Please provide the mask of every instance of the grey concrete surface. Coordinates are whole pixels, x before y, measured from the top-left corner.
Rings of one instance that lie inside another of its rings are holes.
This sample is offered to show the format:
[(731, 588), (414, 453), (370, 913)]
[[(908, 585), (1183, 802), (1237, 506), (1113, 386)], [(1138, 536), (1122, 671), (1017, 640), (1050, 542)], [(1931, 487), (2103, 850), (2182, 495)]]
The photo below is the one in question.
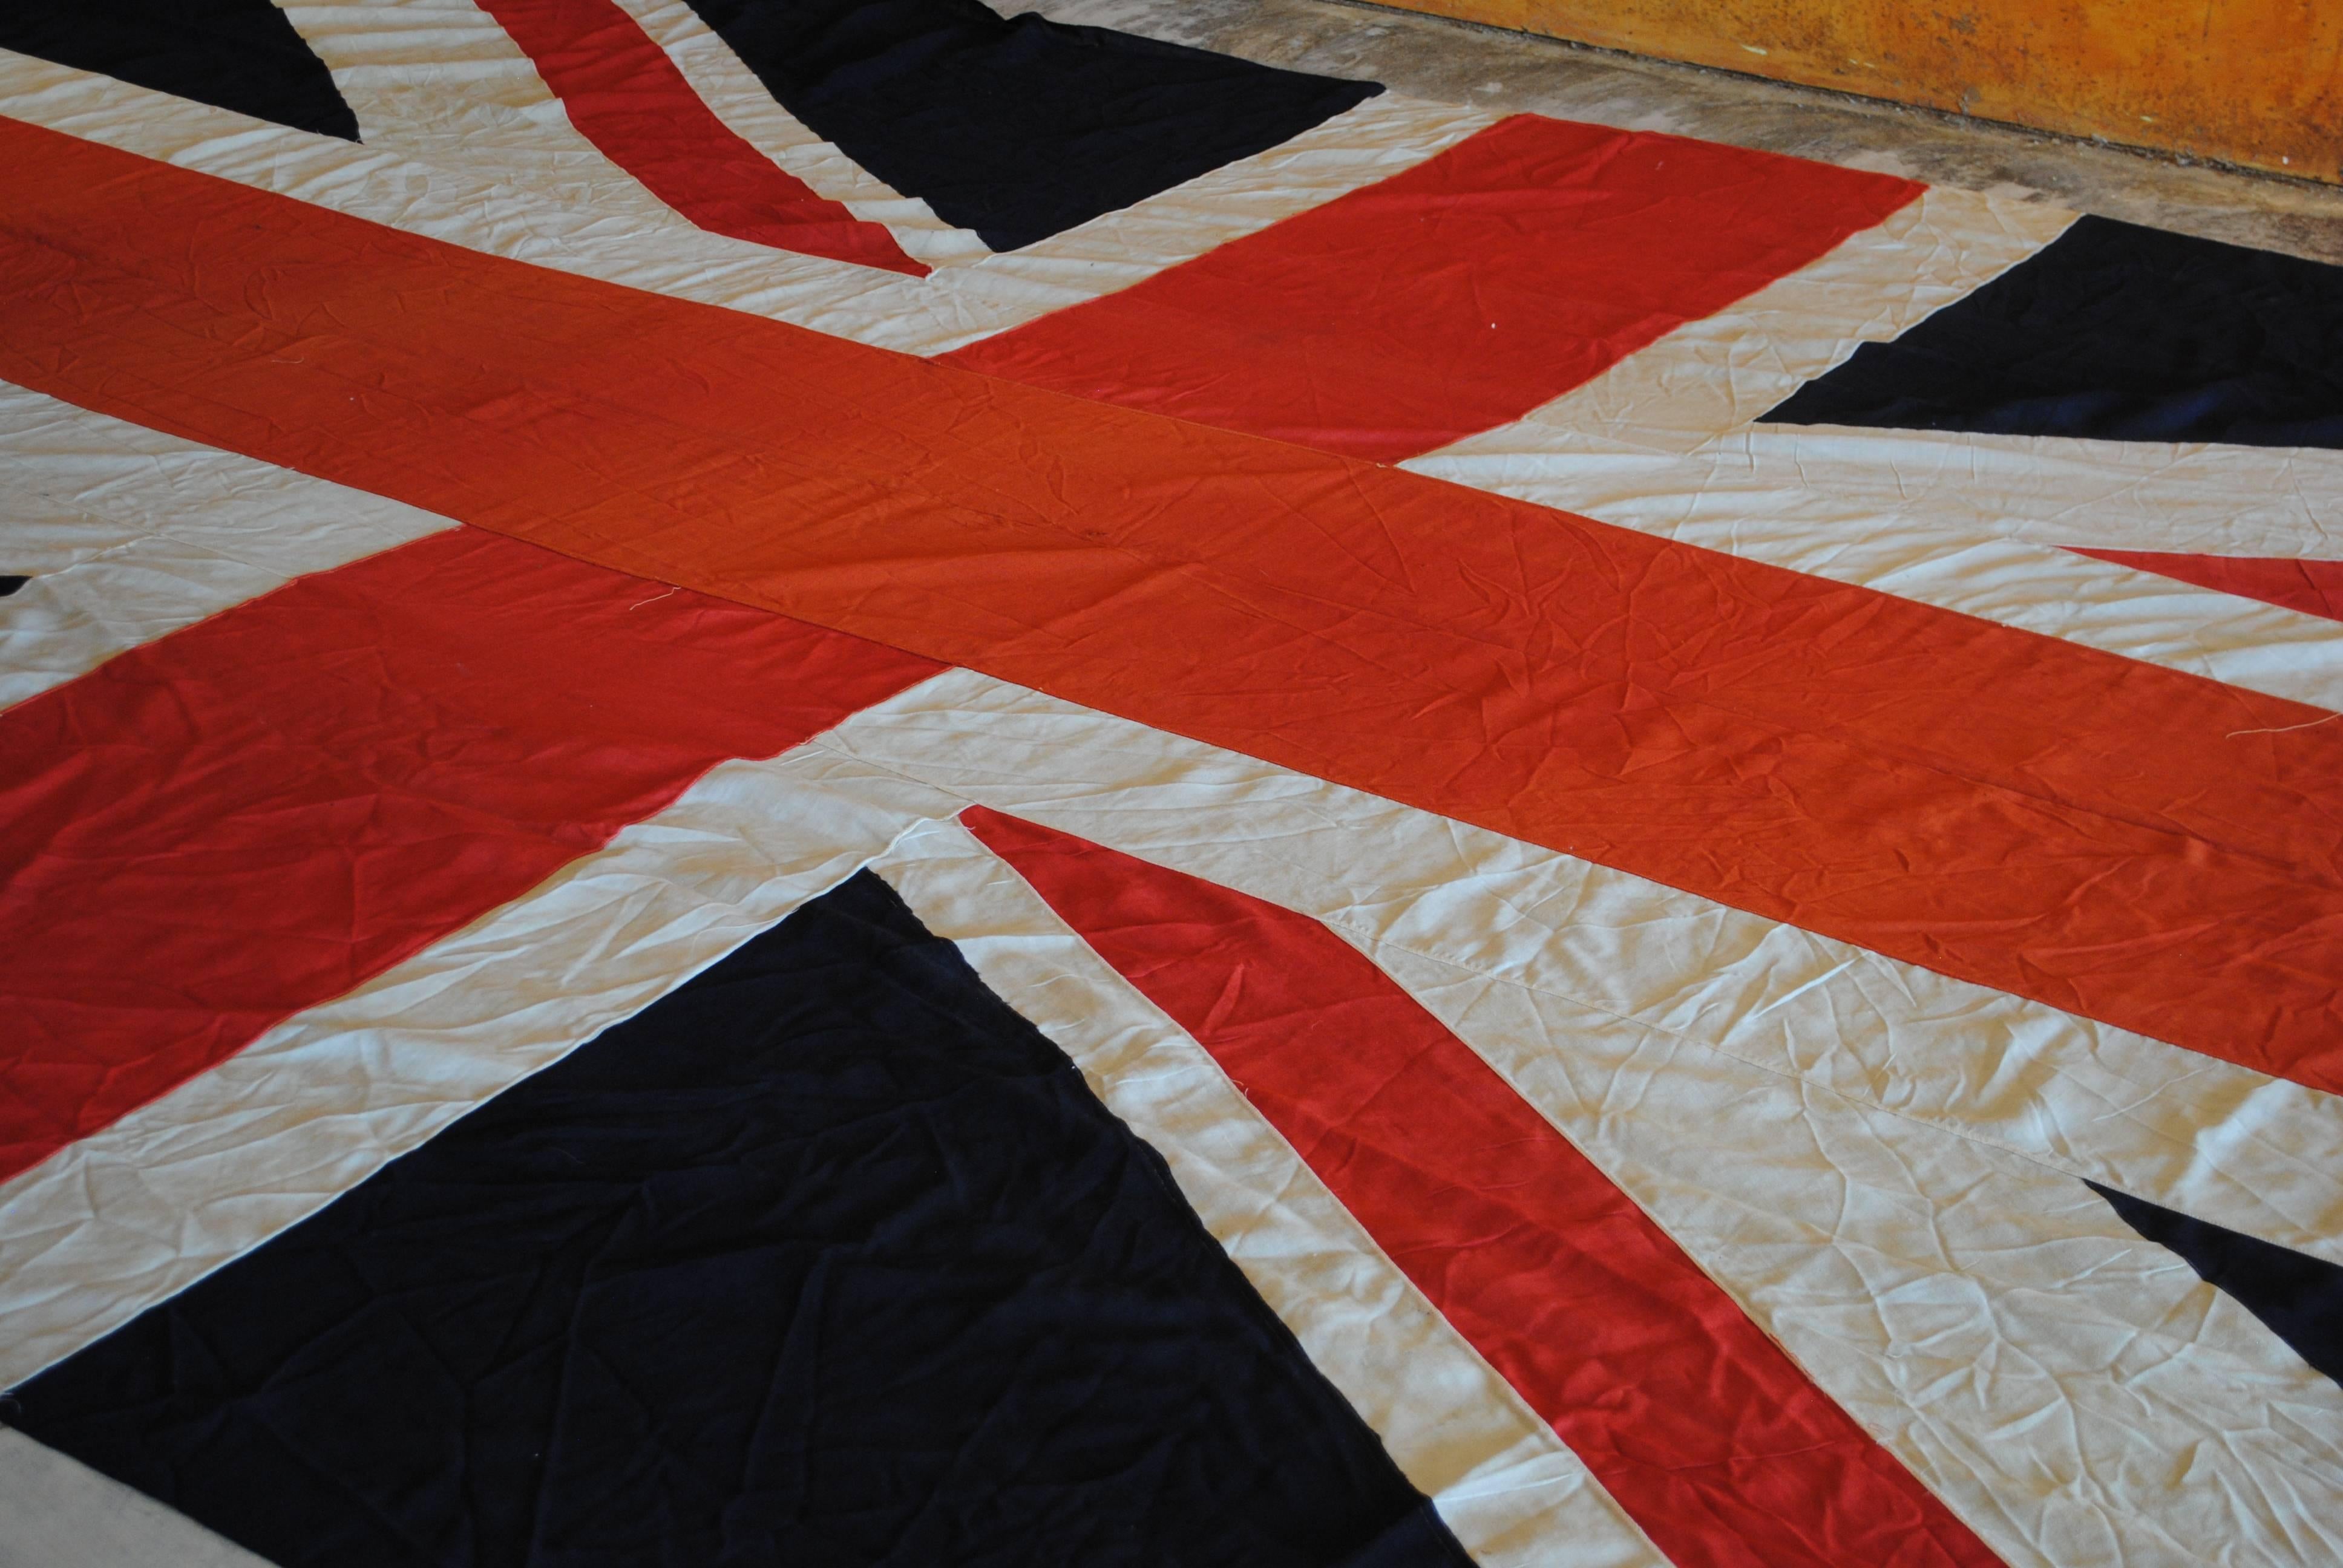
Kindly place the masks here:
[(1025, 5), (993, 2), (1004, 11), (1031, 8), (1060, 20), (1106, 25), (1281, 65), (1376, 80), (1411, 96), (1683, 135), (1795, 155), (1962, 188), (2039, 197), (2065, 207), (2319, 259), (2343, 263), (2343, 189), (2082, 142), (1983, 121), (1638, 57), (1346, 0), (1027, 0)]

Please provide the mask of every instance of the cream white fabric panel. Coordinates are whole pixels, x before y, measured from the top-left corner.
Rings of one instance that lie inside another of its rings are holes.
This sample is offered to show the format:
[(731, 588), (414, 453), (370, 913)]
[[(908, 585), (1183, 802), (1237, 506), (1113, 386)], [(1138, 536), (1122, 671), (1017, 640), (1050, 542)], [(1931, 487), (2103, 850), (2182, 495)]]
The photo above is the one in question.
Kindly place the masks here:
[(0, 1568), (267, 1568), (266, 1562), (199, 1526), (175, 1511), (15, 1432), (0, 1428)]

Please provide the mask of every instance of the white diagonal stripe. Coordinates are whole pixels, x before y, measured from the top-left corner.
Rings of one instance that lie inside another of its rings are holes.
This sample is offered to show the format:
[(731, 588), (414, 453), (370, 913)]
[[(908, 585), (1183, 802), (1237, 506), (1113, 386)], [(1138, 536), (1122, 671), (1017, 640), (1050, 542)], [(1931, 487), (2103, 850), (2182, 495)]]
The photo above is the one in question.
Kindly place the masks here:
[(1532, 430), (1606, 449), (1680, 455), (1747, 425), (1852, 355), (1864, 342), (1892, 339), (2033, 255), (2072, 226), (2077, 214), (2037, 202), (2008, 199), (1933, 186), (1876, 225), (1853, 234), (1823, 256), (1704, 318), (1691, 320), (1523, 418), (1523, 445)]
[(2343, 557), (2343, 452), (1755, 424), (1755, 420), (1868, 341), (1893, 337), (2019, 262), (2062, 232), (2074, 215), (2039, 205), (1932, 188), (1912, 206), (1717, 315), (1687, 325), (1530, 415), (1403, 464), (1420, 472), (1770, 565), (1882, 591), (2278, 697), (2343, 709), (2343, 624), (2077, 555), (2066, 547), (2313, 558)]
[(992, 253), (974, 233), (943, 222), (923, 200), (894, 191), (790, 114), (686, 0), (615, 0), (668, 55), (696, 94), (729, 129), (820, 196), (840, 203), (858, 218), (888, 226), (908, 255), (932, 266), (980, 262)]
[(864, 864), (917, 822), (957, 809), (956, 799), (826, 751), (800, 748), (772, 760), (722, 763), (669, 806), (525, 894), (349, 993), (289, 1019), (234, 1057), (0, 1186), (0, 1388), (21, 1382), (308, 1215), (483, 1101), (653, 1001)]
[(457, 525), (418, 508), (79, 408), (34, 391), (0, 382), (0, 509), (6, 517), (0, 570), (29, 574), (25, 587), (0, 602), (0, 709), (86, 673), (115, 655), (265, 593), (304, 573), (327, 570)]
[[(1324, 919), (1483, 1055), (1637, 1202), (1851, 1413), (2015, 1565), (2127, 1568), (2203, 1562), (2201, 1542), (2219, 1542), (2222, 1563), (2308, 1568), (2343, 1544), (2343, 1394), (2247, 1312), (2131, 1230), (2069, 1171), (1802, 1076), (1795, 1061), (1754, 1061), (1715, 1014), (1712, 970), (1724, 967), (1748, 1021), (1801, 1018), (1866, 1031), (1911, 1075), (1973, 1072), (2001, 1040), (1968, 1033), (1941, 990), (1858, 1009), (1880, 961), (1843, 947), (1805, 966), (1747, 917), (1705, 915), (1684, 895), (1571, 873), (1527, 847), (957, 672), (847, 722), (825, 739), (997, 807)], [(1038, 1020), (1101, 1006), (1076, 985), (1051, 1005), (1038, 970), (1016, 1004)], [(987, 916), (951, 923), (978, 953)], [(1148, 1133), (1171, 1157), (1182, 1133)]]
[[(2305, 1568), (2343, 1557), (2343, 1391), (2174, 1254), (2142, 1240), (2087, 1186), (2036, 1161), (1906, 1119), (1660, 1029), (1354, 934), (1352, 940), (1486, 1060), (1674, 1237), (1827, 1392), (2015, 1565), (2186, 1568), (2208, 1561)], [(2174, 1455), (2191, 1455), (2185, 1478), (2173, 1475)]]
[(701, 230), (667, 207), (579, 135), (518, 46), (468, 0), (414, 0), (398, 5), (312, 0), (287, 12), (333, 72), (368, 138), (363, 145), (297, 131), (7, 51), (0, 51), (0, 114), (485, 253), (762, 316), (901, 352), (934, 355), (1117, 290), (1235, 238), (1413, 166), (1494, 121), (1479, 111), (1380, 95), (1277, 146), (1018, 251), (943, 267), (923, 279), (781, 251)]
[(1745, 1062), (2271, 1241), (2343, 1262), (2343, 1099), (1875, 953), (1633, 876), (966, 671), (949, 671), (844, 720), (819, 743), (974, 800), (1306, 912), (1337, 928), (1694, 1040)]
[[(2211, 1527), (2236, 1564), (2310, 1563), (2330, 1543), (2304, 1521), (2343, 1516), (2343, 1398), (2161, 1251), (2134, 1241), (2076, 1174), (2332, 1259), (2343, 1145), (2334, 1098), (1935, 975), (1626, 876), (958, 670), (867, 710), (773, 763), (729, 763), (608, 849), (356, 993), (301, 1016), (244, 1054), (0, 1188), (0, 1307), (13, 1329), (0, 1378), (20, 1379), (306, 1215), (472, 1106), (643, 1005), (916, 829), (975, 799), (1314, 915), (1370, 953), (1546, 1111), (1866, 1424), (2016, 1562), (2157, 1562)], [(1465, 1461), (1429, 1449), (1413, 1462), (1448, 1508), (1515, 1506), (1503, 1443)], [(2194, 1446), (2187, 1485), (2161, 1469), (2175, 1442)]]
[(1446, 1322), (1234, 1086), (1202, 1046), (1108, 966), (1010, 869), (955, 823), (917, 829), (871, 868), (896, 888), (929, 930), (955, 941), (989, 987), (1069, 1054), (1110, 1110), (1164, 1156), (1185, 1198), (1326, 1376), (1377, 1432), (1403, 1474), (1427, 1496), (1482, 1568), (1664, 1568), (1664, 1559), (1571, 1452)]

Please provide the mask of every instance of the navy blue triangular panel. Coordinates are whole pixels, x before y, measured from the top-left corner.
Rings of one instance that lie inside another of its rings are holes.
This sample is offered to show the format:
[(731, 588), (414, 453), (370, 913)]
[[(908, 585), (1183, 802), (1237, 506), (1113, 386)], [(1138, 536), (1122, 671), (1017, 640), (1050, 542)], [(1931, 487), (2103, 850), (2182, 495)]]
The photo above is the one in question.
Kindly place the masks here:
[(2307, 1254), (2197, 1220), (2094, 1182), (2090, 1184), (2137, 1232), (2178, 1254), (2202, 1278), (2238, 1302), (2319, 1372), (2343, 1384), (2343, 1268)]
[(2159, 441), (2343, 447), (2343, 268), (2088, 216), (2032, 257), (1888, 343), (1871, 343), (1764, 417), (1773, 422)]
[(1029, 244), (1281, 143), (1381, 91), (1379, 85), (1303, 75), (1096, 27), (1061, 25), (1031, 14), (1006, 20), (977, 0), (690, 0), (690, 4), (793, 114), (897, 191), (921, 197), (947, 222), (973, 230), (996, 252)]
[(0, 47), (304, 130), (357, 141), (359, 126), (324, 65), (272, 0), (8, 0), (0, 5)]
[(1062, 1053), (984, 988), (953, 946), (927, 933), (886, 884), (865, 871), (648, 1010), (485, 1106), (297, 1227), (22, 1387), (17, 1423), (35, 1437), (142, 1489), (287, 1568), (845, 1564), (1158, 1564), (1465, 1568), (1462, 1549), (1184, 1204), (1161, 1160), (1102, 1107)]

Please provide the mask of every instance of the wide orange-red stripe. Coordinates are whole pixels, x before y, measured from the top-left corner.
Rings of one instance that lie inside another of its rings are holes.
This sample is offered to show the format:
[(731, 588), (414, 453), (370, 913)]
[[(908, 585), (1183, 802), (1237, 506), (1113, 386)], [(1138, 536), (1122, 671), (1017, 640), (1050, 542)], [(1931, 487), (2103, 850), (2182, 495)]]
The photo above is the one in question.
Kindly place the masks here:
[(1558, 1433), (1677, 1568), (1996, 1564), (1999, 1559), (1831, 1399), (1639, 1208), (1470, 1049), (1373, 963), (1314, 920), (1234, 891), (977, 806), (961, 818), (1122, 975), (1197, 1039), (1439, 1311)]
[(15, 1173), (229, 1056), (286, 1016), (343, 993), (515, 896), (664, 806), (720, 760), (772, 755), (936, 670), (931, 662), (758, 609), (656, 585), (491, 533), (458, 528), (317, 575), (125, 654), (0, 716), (0, 1178)]
[(904, 254), (887, 227), (861, 220), (780, 168), (717, 118), (667, 55), (613, 0), (481, 0), (482, 5), (530, 58), (579, 133), (674, 209), (703, 229), (755, 243), (920, 276), (930, 270)]
[(1393, 462), (1516, 419), (1690, 320), (1707, 316), (1806, 264), (1919, 196), (1923, 187), (1910, 181), (1717, 144), (1522, 116), (1507, 119), (1415, 166), (1123, 289), (980, 341), (946, 357), (962, 367), (1091, 397), (1353, 455)]
[(471, 253), (27, 126), (0, 127), (0, 374), (85, 405), (387, 494), (588, 558), (786, 611), (1625, 869), (1923, 964), (2326, 1088), (2343, 1087), (2343, 730), (2318, 710), (1882, 595), (1672, 543), (1392, 468), (1036, 389), (747, 317)]

